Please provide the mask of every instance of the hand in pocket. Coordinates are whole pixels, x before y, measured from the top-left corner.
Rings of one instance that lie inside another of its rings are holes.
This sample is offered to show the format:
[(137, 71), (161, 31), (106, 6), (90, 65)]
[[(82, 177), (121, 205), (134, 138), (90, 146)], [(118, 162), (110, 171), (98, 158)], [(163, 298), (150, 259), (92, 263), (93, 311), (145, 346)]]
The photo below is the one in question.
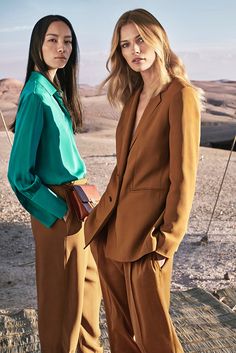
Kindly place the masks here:
[(167, 258), (162, 255), (158, 253), (156, 253), (156, 259), (158, 262), (161, 269), (163, 267), (165, 263)]

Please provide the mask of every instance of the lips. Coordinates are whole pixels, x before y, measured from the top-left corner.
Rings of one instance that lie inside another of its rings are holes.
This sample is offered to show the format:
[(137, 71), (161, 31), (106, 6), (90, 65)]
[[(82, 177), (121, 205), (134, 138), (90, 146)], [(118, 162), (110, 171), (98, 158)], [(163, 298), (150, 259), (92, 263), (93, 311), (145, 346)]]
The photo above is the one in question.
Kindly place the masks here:
[(146, 61), (144, 60), (146, 59), (142, 58), (136, 57), (138, 58), (134, 58), (132, 61), (132, 63), (139, 63), (143, 61)]
[(55, 59), (66, 60), (67, 60), (67, 58), (63, 56), (64, 57), (55, 57)]

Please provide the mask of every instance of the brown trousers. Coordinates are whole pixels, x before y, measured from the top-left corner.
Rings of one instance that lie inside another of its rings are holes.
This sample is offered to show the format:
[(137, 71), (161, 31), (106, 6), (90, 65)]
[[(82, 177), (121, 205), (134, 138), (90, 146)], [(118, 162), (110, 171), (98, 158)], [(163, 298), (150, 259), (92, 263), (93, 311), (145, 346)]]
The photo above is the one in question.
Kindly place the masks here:
[[(99, 313), (101, 298), (101, 293), (96, 264), (89, 248), (84, 249), (84, 236), (82, 223), (77, 220), (71, 208), (68, 219), (66, 223), (62, 220), (58, 220), (51, 228), (46, 228), (37, 220), (31, 216), (31, 223), (36, 245), (36, 274), (39, 320), (38, 318), (39, 334), (42, 353), (72, 353), (77, 352), (81, 353), (102, 352), (99, 342), (100, 333), (99, 326)], [(63, 186), (52, 188), (56, 193), (67, 200), (67, 191)]]
[(105, 257), (105, 240), (95, 239), (92, 243), (91, 248), (98, 266), (106, 313), (109, 337), (111, 349), (111, 353), (184, 353), (177, 336), (169, 314), (170, 290), (171, 275), (172, 269), (172, 259), (168, 259), (162, 268), (159, 267), (155, 252), (149, 254), (134, 262), (121, 263)]

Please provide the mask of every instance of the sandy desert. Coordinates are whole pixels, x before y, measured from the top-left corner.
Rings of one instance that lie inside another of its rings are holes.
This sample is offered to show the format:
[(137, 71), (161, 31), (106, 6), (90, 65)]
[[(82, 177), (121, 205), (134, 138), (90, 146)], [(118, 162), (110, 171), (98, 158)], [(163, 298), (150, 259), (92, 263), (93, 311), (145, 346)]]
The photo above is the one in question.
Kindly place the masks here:
[[(172, 286), (172, 296), (174, 300), (178, 299), (175, 293), (183, 295), (185, 299), (190, 295), (186, 290), (200, 288), (212, 293), (225, 288), (236, 287), (236, 241), (236, 152), (232, 152), (230, 159), (230, 150), (211, 148), (215, 142), (231, 142), (236, 134), (236, 82), (224, 81), (213, 81), (211, 82), (194, 82), (198, 86), (203, 88), (206, 93), (206, 110), (202, 115), (202, 133), (196, 191), (187, 233), (175, 256)], [(0, 310), (7, 309), (11, 312), (17, 309), (37, 308), (36, 297), (34, 258), (34, 243), (30, 227), (29, 216), (19, 204), (7, 181), (7, 168), (11, 147), (0, 120), (0, 178), (1, 182), (0, 197)], [(104, 191), (116, 162), (115, 147), (115, 131), (120, 112), (109, 105), (104, 92), (98, 93), (97, 88), (84, 85), (80, 87), (84, 113), (84, 126), (82, 132), (76, 136), (76, 142), (79, 150), (87, 166), (88, 178), (91, 183), (96, 183), (100, 192)], [(22, 86), (21, 82), (11, 79), (0, 80), (0, 108), (8, 124), (12, 121), (16, 111), (18, 98)], [(104, 309), (102, 308), (101, 315), (102, 339), (105, 353), (110, 353), (108, 341)], [(183, 341), (187, 352), (202, 352), (202, 348), (197, 351), (193, 350), (188, 340), (193, 330), (189, 325), (189, 331), (184, 337), (182, 328), (186, 326), (186, 321), (179, 332)], [(189, 306), (194, 314), (212, 312), (212, 308), (204, 303), (201, 312), (197, 301), (196, 308)], [(198, 331), (197, 344), (210, 345), (211, 341), (202, 339), (202, 330)], [(215, 323), (214, 329), (208, 323), (210, 337), (213, 331), (218, 337), (218, 327)], [(231, 348), (234, 344), (231, 338), (233, 328), (227, 331)], [(218, 341), (214, 339), (215, 344), (221, 347), (225, 337), (221, 336)], [(35, 336), (29, 335), (38, 346), (37, 330)], [(208, 242), (202, 241), (208, 228)], [(218, 194), (219, 196), (213, 217), (212, 214)], [(232, 348), (223, 352), (235, 352)], [(175, 303), (181, 312), (181, 305)], [(224, 177), (227, 163), (228, 167)], [(203, 320), (200, 316), (197, 320)], [(209, 228), (211, 216), (212, 220)], [(221, 183), (222, 187), (219, 194)]]
[[(172, 290), (185, 290), (197, 286), (211, 292), (224, 287), (236, 285), (236, 264), (235, 257), (236, 247), (235, 243), (236, 233), (236, 152), (232, 153), (215, 211), (208, 234), (208, 243), (200, 242), (207, 230), (211, 216), (229, 156), (230, 151), (206, 147), (210, 146), (212, 142), (232, 139), (236, 133), (236, 82), (230, 81), (194, 82), (205, 91), (207, 100), (206, 109), (202, 117), (202, 134), (196, 191), (189, 224), (188, 231), (175, 257)], [(0, 282), (0, 308), (24, 307), (36, 307), (34, 263), (34, 245), (29, 222), (29, 215), (22, 208), (11, 190), (6, 177), (10, 146), (2, 125), (0, 125), (0, 164), (1, 168), (0, 221), (0, 263), (1, 267)], [(97, 88), (84, 85), (80, 87), (84, 113), (84, 125), (83, 132), (75, 137), (80, 152), (87, 166), (89, 180), (97, 184), (100, 192), (104, 191), (116, 161), (114, 135), (120, 112), (109, 105), (104, 92), (98, 93)], [(22, 87), (22, 83), (13, 79), (0, 80), (0, 107), (8, 124), (12, 119), (16, 111), (19, 93)]]

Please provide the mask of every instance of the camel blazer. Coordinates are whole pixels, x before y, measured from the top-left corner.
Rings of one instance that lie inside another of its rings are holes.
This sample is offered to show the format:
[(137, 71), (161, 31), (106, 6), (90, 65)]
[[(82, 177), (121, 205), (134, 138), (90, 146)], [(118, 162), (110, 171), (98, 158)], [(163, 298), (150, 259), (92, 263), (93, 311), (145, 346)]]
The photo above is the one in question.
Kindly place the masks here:
[(198, 159), (200, 132), (200, 112), (199, 101), (196, 91), (175, 78), (164, 91), (150, 100), (132, 138), (138, 103), (141, 89), (137, 90), (124, 107), (116, 130), (116, 142), (117, 164), (112, 174), (107, 187), (99, 203), (89, 216), (85, 224), (85, 237), (87, 246), (96, 237), (107, 235), (108, 224), (113, 222), (113, 229), (114, 249), (109, 249), (109, 257), (121, 262), (134, 261), (146, 254), (155, 251), (168, 258), (173, 256), (185, 234), (194, 194)]

